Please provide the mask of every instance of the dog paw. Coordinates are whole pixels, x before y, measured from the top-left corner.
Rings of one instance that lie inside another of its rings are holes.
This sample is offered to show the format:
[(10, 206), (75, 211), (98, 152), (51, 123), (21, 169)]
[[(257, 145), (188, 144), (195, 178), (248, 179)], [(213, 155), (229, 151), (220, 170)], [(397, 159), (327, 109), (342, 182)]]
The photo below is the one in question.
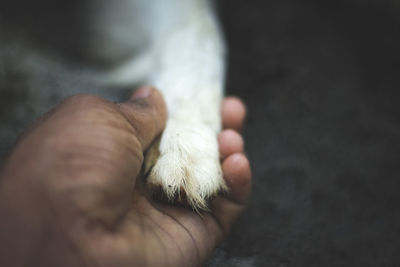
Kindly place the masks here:
[(170, 120), (159, 141), (153, 144), (146, 154), (145, 161), (145, 174), (147, 177), (147, 185), (154, 195), (161, 195), (169, 201), (191, 206), (195, 210), (207, 210), (207, 200), (218, 194), (218, 192), (227, 190), (223, 177), (219, 157), (218, 145), (215, 131), (203, 124), (195, 124), (179, 122)]

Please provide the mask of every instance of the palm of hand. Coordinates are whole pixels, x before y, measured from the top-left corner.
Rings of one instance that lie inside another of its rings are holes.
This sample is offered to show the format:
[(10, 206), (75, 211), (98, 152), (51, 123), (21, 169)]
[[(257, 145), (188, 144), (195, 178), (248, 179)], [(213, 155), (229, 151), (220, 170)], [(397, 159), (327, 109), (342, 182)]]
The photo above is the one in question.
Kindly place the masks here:
[[(116, 231), (109, 232), (106, 236), (108, 246), (105, 249), (104, 254), (100, 253), (97, 255), (105, 255), (110, 256), (110, 249), (114, 250), (115, 256), (110, 262), (122, 261), (128, 266), (131, 264), (139, 266), (195, 266), (204, 260), (215, 246), (221, 239), (228, 229), (224, 229), (224, 226), (219, 222), (219, 218), (211, 213), (205, 213), (200, 216), (189, 209), (156, 203), (149, 199), (146, 192), (139, 188), (135, 189), (130, 210), (125, 214)], [(223, 201), (224, 200), (219, 199), (214, 202)], [(105, 263), (104, 259), (99, 261)]]
[[(14, 261), (14, 266), (18, 266), (15, 262), (21, 261), (33, 266), (127, 266), (195, 266), (200, 264), (229, 230), (235, 219), (242, 211), (250, 190), (250, 167), (243, 153), (243, 144), (239, 134), (231, 130), (223, 131), (219, 137), (219, 141), (223, 172), (230, 191), (228, 196), (219, 196), (211, 202), (210, 211), (200, 215), (188, 209), (154, 202), (145, 188), (139, 174), (143, 161), (143, 152), (161, 131), (165, 122), (165, 108), (160, 94), (154, 91), (145, 101), (129, 102), (117, 105), (93, 96), (77, 96), (66, 101), (34, 125), (18, 143), (3, 171), (3, 186), (0, 196), (7, 205), (0, 208), (4, 212), (18, 210), (18, 217), (4, 217), (3, 223), (10, 229), (4, 237), (10, 243), (12, 254), (7, 255), (7, 260)], [(227, 108), (223, 108), (224, 128), (240, 129), (244, 116), (230, 119), (231, 112), (224, 113)], [(24, 243), (20, 243), (14, 235), (29, 222), (25, 232)], [(35, 250), (47, 252), (39, 257), (34, 251), (32, 258), (25, 256), (37, 245), (45, 246)], [(29, 202), (28, 206), (20, 205)]]
[[(245, 199), (248, 193), (242, 188), (231, 188), (232, 197), (219, 196), (211, 202), (210, 211), (199, 214), (187, 208), (158, 203), (153, 201), (142, 180), (138, 177), (133, 191), (130, 205), (126, 208), (126, 212), (121, 215), (112, 229), (109, 229), (98, 237), (102, 240), (94, 239), (96, 246), (96, 254), (106, 256), (98, 260), (98, 265), (110, 266), (118, 262), (117, 266), (197, 266), (211, 253), (213, 249), (229, 231), (232, 223), (244, 208)], [(243, 156), (231, 157), (236, 153), (241, 153), (243, 149), (239, 135), (231, 131), (221, 133), (220, 144), (223, 170), (228, 183), (230, 178), (237, 181), (236, 187), (245, 185), (248, 190), (249, 174), (248, 163)], [(226, 129), (229, 125), (229, 116), (224, 116), (224, 123)], [(233, 128), (240, 128), (242, 120)], [(240, 177), (244, 177), (241, 185)]]

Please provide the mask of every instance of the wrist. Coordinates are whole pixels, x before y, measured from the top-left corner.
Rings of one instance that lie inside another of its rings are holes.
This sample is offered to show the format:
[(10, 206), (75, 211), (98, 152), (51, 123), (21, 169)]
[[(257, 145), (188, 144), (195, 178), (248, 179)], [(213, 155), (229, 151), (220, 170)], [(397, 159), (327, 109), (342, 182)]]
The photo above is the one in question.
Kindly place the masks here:
[(49, 179), (56, 181), (53, 168), (45, 168), (55, 164), (41, 164), (35, 160), (35, 153), (29, 155), (30, 161), (24, 160), (24, 153), (15, 150), (0, 173), (0, 266), (14, 267), (23, 266), (43, 267), (52, 266), (83, 266), (81, 259), (76, 252), (75, 244), (72, 233), (72, 219), (67, 217), (54, 197), (57, 193), (48, 184)]
[(43, 229), (44, 225), (42, 215), (38, 208), (37, 201), (33, 196), (31, 191), (26, 189), (31, 187), (26, 182), (22, 183), (17, 182), (20, 177), (10, 177), (6, 170), (0, 177), (0, 216), (1, 220), (0, 233), (0, 265), (5, 266), (31, 266), (35, 256), (35, 251), (39, 251), (43, 237)]

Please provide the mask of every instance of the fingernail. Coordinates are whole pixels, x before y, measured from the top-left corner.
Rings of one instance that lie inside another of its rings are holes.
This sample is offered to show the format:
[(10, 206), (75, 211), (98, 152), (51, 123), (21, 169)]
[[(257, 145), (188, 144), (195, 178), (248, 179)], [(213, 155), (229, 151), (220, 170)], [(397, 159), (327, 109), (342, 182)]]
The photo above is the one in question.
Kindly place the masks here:
[(144, 86), (146, 87), (142, 87), (139, 89), (133, 94), (131, 99), (133, 100), (142, 99), (149, 97), (152, 93), (154, 89), (150, 86)]

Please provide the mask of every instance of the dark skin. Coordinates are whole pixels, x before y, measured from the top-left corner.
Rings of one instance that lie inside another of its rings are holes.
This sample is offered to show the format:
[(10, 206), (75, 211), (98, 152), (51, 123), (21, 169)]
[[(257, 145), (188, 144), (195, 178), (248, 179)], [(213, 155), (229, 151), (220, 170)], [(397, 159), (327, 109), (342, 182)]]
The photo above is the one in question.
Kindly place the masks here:
[(85, 95), (75, 96), (66, 100), (38, 121), (23, 134), (2, 169), (0, 176), (0, 266), (186, 266), (199, 266), (226, 235), (239, 214), (243, 211), (251, 189), (251, 176), (249, 163), (243, 152), (243, 141), (239, 133), (245, 114), (245, 108), (241, 101), (235, 98), (226, 98), (222, 106), (223, 130), (218, 136), (224, 178), (231, 191), (225, 196), (218, 196), (210, 202), (210, 211), (198, 214), (187, 208), (153, 201), (145, 187), (141, 174), (143, 154), (156, 137), (160, 135), (165, 125), (166, 117), (165, 104), (159, 91), (145, 86), (137, 91), (128, 102), (115, 104), (98, 97)]

